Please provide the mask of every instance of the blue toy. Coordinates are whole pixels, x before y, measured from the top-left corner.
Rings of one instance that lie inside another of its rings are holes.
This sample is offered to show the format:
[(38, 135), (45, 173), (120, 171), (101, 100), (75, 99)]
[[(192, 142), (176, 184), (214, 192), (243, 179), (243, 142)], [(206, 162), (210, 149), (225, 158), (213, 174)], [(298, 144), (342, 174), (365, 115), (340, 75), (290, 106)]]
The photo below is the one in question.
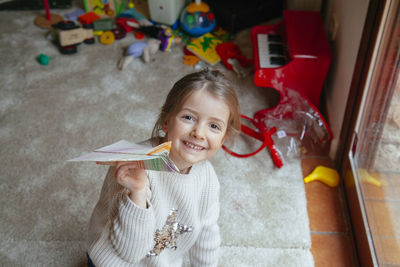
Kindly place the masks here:
[(216, 24), (215, 17), (213, 13), (210, 10), (209, 6), (205, 3), (200, 0), (196, 0), (196, 1), (188, 5), (182, 13), (180, 18), (180, 22), (183, 29), (185, 31), (192, 36), (197, 37), (209, 32), (213, 30)]

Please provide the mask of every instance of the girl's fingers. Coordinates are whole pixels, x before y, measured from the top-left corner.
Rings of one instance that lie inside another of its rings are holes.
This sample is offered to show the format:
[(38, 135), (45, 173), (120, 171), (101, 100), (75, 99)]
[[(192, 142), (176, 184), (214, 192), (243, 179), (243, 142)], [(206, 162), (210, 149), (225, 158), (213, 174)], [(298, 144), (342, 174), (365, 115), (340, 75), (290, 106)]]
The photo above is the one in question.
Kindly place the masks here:
[(108, 162), (96, 161), (96, 164), (101, 165), (103, 165), (116, 166), (117, 162)]
[(136, 162), (116, 162), (115, 175), (115, 177), (119, 177), (119, 176), (128, 174), (131, 171), (138, 168), (138, 163)]
[(141, 166), (140, 163), (142, 161), (103, 161), (105, 162), (101, 161), (96, 161), (96, 164), (101, 165), (116, 166), (121, 165), (125, 165), (129, 164), (134, 165)]
[(129, 162), (127, 165), (127, 162), (117, 162), (117, 164), (115, 170), (115, 178), (118, 183), (127, 188), (132, 192), (132, 191), (142, 189), (145, 187), (146, 183), (147, 174), (146, 174), (144, 169), (140, 168), (140, 166), (138, 166), (138, 162)]
[(118, 168), (122, 166), (128, 166), (132, 168), (137, 168), (139, 165), (137, 161), (117, 161), (115, 165), (113, 165), (117, 167), (115, 168)]

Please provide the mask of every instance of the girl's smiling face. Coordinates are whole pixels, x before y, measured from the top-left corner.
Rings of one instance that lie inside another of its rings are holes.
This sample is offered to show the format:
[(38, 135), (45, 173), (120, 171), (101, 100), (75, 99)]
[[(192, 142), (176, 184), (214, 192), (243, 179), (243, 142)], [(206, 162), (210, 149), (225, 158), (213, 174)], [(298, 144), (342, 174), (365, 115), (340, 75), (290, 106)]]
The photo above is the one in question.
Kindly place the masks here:
[(177, 113), (170, 117), (165, 126), (168, 141), (172, 141), (172, 145), (170, 153), (170, 157), (181, 171), (181, 173), (188, 173), (191, 167), (194, 163), (206, 160), (212, 157), (221, 147), (224, 141), (230, 114), (230, 110), (227, 104), (223, 101), (215, 97), (205, 89), (201, 89), (192, 93), (184, 102), (182, 106)]

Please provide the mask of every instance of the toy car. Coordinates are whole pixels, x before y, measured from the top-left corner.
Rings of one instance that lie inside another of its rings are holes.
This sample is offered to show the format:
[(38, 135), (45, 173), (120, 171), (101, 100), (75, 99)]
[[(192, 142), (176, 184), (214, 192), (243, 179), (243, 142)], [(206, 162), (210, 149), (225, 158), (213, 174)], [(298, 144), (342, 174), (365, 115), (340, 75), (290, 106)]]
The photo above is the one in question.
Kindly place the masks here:
[(88, 44), (93, 44), (95, 41), (93, 33), (93, 30), (90, 25), (85, 25), (85, 24), (81, 27), (77, 25), (72, 21), (62, 21), (58, 23), (53, 25), (54, 32), (54, 36), (59, 47), (60, 52), (63, 54), (73, 54), (77, 52), (77, 45), (81, 44), (82, 42)]

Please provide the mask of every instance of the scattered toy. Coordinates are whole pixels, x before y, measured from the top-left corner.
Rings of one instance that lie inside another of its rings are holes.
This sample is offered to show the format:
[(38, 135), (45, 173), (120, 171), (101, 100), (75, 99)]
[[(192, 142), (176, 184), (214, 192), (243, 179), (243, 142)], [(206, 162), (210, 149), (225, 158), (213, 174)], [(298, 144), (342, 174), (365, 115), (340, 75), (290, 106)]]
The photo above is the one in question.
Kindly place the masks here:
[(200, 0), (196, 0), (187, 6), (182, 13), (180, 19), (180, 23), (183, 29), (189, 34), (195, 37), (198, 37), (204, 34), (211, 32), (214, 28), (216, 24), (215, 16), (210, 10), (209, 6), (204, 2)]
[(161, 51), (169, 51), (172, 46), (180, 44), (182, 41), (182, 39), (178, 36), (173, 34), (171, 30), (171, 29), (168, 28), (163, 31), (161, 36), (160, 37), (161, 44), (160, 47)]
[(36, 57), (38, 58), (36, 58), (40, 65), (48, 65), (51, 58), (48, 56), (44, 54), (40, 54)]
[(63, 20), (63, 17), (57, 14), (51, 14), (50, 12), (48, 0), (43, 0), (43, 2), (45, 9), (45, 15), (40, 15), (36, 17), (34, 22), (38, 27), (42, 28), (51, 29), (51, 26), (54, 24), (59, 22)]
[(150, 39), (146, 42), (142, 41), (135, 42), (130, 45), (126, 51), (125, 54), (120, 60), (118, 64), (118, 69), (122, 70), (133, 61), (133, 59), (143, 56), (142, 57), (145, 63), (151, 62), (150, 61), (150, 59), (151, 55), (155, 54), (159, 49), (161, 41), (156, 39)]
[(120, 18), (132, 18), (136, 20), (140, 24), (138, 25), (146, 26), (150, 26), (154, 24), (150, 21), (144, 16), (134, 8), (134, 5), (131, 0), (128, 5), (129, 10), (124, 11), (121, 13), (119, 15)]
[(231, 41), (230, 41), (216, 45), (216, 50), (221, 59), (222, 62), (227, 69), (232, 70), (240, 77), (244, 77), (251, 72), (252, 60), (245, 57), (242, 53), (238, 46), (237, 46)]
[[(164, 34), (165, 36), (165, 31), (167, 28), (167, 26), (163, 25), (158, 26), (160, 25), (144, 26), (138, 25), (137, 30), (141, 32), (147, 36), (151, 38), (157, 39), (161, 39)], [(133, 26), (135, 25), (131, 24), (129, 24)]]
[(213, 36), (214, 35), (224, 42), (227, 42), (232, 40), (232, 37), (230, 33), (224, 29), (218, 26), (216, 26), (212, 32)]
[[(120, 17), (116, 19), (116, 22), (118, 26), (123, 27), (127, 34), (128, 33), (134, 31), (134, 29), (138, 28), (140, 26), (138, 22), (138, 21), (134, 20), (136, 19), (130, 18), (122, 18)], [(132, 26), (133, 25), (135, 26)]]
[(322, 166), (317, 166), (309, 175), (304, 178), (304, 182), (307, 183), (318, 180), (326, 184), (331, 187), (335, 187), (339, 184), (340, 178), (340, 177), (337, 171), (331, 168), (326, 167)]
[(115, 29), (112, 30), (112, 31), (114, 35), (116, 40), (118, 40), (122, 39), (126, 37), (126, 32), (124, 28), (118, 25)]
[(194, 55), (185, 55), (184, 57), (183, 64), (193, 67), (194, 66), (200, 61), (200, 58)]
[(85, 24), (91, 24), (96, 20), (100, 19), (101, 17), (95, 13), (93, 12), (89, 12), (84, 14), (80, 16), (79, 15), (79, 19), (80, 23)]
[(92, 29), (88, 28), (83, 28), (77, 25), (72, 21), (62, 21), (54, 25), (53, 24), (54, 33), (53, 35), (59, 47), (60, 52), (63, 54), (73, 54), (77, 52), (77, 45), (83, 42), (87, 44), (93, 44), (95, 41)]
[(83, 0), (84, 5), (86, 12), (92, 12), (102, 17), (111, 17), (118, 16), (122, 10), (124, 6), (125, 2), (124, 0)]
[(114, 28), (115, 28), (115, 23), (113, 19), (107, 18), (103, 18), (105, 19), (100, 19), (93, 21), (93, 30), (96, 31), (103, 31), (110, 30)]
[(137, 31), (135, 33), (135, 38), (139, 40), (146, 38), (144, 37), (146, 36), (142, 33)]
[(201, 36), (202, 37), (195, 38), (190, 42), (186, 46), (188, 50), (208, 63), (208, 64), (213, 65), (217, 64), (221, 60), (217, 52), (216, 51), (216, 46), (221, 43), (223, 42), (217, 38), (213, 35), (209, 33), (207, 33)]
[(72, 12), (65, 14), (65, 17), (69, 20), (73, 21), (77, 21), (78, 20), (80, 16), (85, 14), (85, 11), (84, 10), (79, 8)]
[(110, 45), (111, 44), (115, 41), (115, 37), (113, 32), (109, 30), (107, 31), (106, 31), (101, 35), (100, 36), (99, 40), (102, 44), (106, 45)]

